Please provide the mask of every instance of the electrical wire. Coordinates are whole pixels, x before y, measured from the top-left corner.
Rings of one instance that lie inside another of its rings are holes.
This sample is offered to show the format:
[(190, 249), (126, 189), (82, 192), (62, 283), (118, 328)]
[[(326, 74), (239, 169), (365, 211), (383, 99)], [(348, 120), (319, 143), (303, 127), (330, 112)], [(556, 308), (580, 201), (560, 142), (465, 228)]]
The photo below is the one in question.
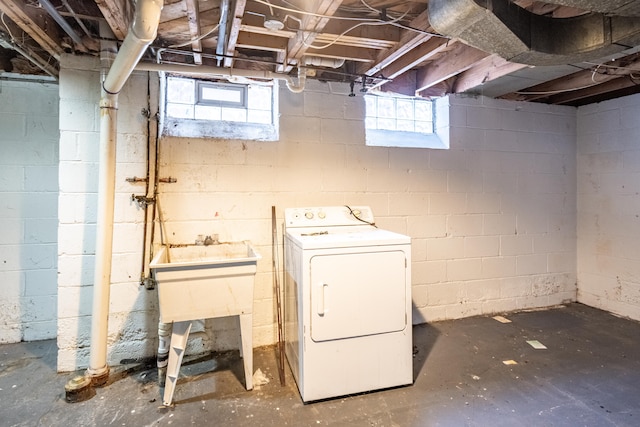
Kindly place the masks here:
[[(355, 25), (351, 27), (344, 31), (339, 35), (332, 41), (324, 45), (320, 46), (316, 46), (312, 44), (308, 44), (303, 39), (303, 44), (308, 47), (318, 50), (324, 49), (329, 47), (336, 43), (343, 37), (348, 33), (360, 26), (366, 25), (377, 26), (392, 24), (393, 21), (381, 21), (377, 22), (362, 22)], [(403, 17), (399, 17), (398, 20)]]
[(640, 71), (636, 68), (627, 67), (621, 66), (611, 65), (604, 63), (597, 63), (585, 61), (583, 62), (586, 64), (597, 66), (597, 68), (601, 67), (608, 68), (618, 69), (636, 71)]
[(597, 82), (596, 83), (582, 86), (573, 88), (556, 90), (552, 91), (542, 91), (538, 92), (532, 91), (531, 92), (527, 91), (519, 91), (513, 92), (520, 95), (552, 95), (567, 92), (575, 91), (585, 89), (596, 86), (601, 83)]
[(265, 0), (265, 1), (269, 8), (271, 16), (272, 15), (274, 15), (273, 6), (268, 0)]
[[(370, 18), (343, 17), (339, 16), (319, 14), (298, 9), (293, 9), (271, 4), (267, 1), (263, 0), (252, 0), (255, 2), (281, 10), (293, 13), (298, 13), (311, 16), (329, 19), (357, 21), (365, 22), (380, 23), (380, 25), (393, 25), (407, 30), (437, 37), (450, 38), (445, 36), (438, 34), (422, 30), (396, 22), (400, 18), (396, 18), (388, 21), (386, 20)], [(402, 18), (407, 15), (408, 11), (400, 17)], [(305, 31), (301, 27), (298, 31)], [(376, 11), (380, 14), (382, 12)], [(286, 2), (284, 3), (291, 4)]]
[[(600, 68), (612, 68), (612, 69), (629, 71), (628, 77), (634, 82), (633, 71), (638, 72), (639, 70), (635, 68), (620, 66), (610, 65), (603, 63), (598, 63), (585, 61), (584, 63), (596, 66), (592, 71), (591, 79), (594, 84), (590, 84), (568, 89), (562, 89), (551, 91), (518, 91), (513, 93), (521, 95), (552, 95), (567, 92), (581, 90), (596, 86), (608, 80), (596, 81), (595, 76), (596, 74), (605, 75), (609, 75), (608, 73), (600, 71)], [(621, 78), (623, 75), (619, 75)]]
[(320, 14), (306, 11), (298, 9), (287, 8), (282, 6), (273, 5), (264, 0), (252, 0), (255, 2), (281, 10), (288, 12), (295, 13), (322, 18), (333, 19), (337, 20), (358, 21), (379, 21), (379, 19), (368, 18), (350, 17), (346, 17), (330, 15)]
[(0, 18), (4, 26), (8, 33), (11, 38), (11, 41), (16, 42), (16, 40), (11, 31), (9, 27), (5, 21), (5, 15), (4, 10), (0, 16)]
[(377, 228), (377, 226), (374, 222), (370, 222), (365, 220), (361, 218), (357, 215), (356, 214), (350, 206), (346, 205), (344, 205), (349, 211), (350, 215), (352, 216), (359, 221)]

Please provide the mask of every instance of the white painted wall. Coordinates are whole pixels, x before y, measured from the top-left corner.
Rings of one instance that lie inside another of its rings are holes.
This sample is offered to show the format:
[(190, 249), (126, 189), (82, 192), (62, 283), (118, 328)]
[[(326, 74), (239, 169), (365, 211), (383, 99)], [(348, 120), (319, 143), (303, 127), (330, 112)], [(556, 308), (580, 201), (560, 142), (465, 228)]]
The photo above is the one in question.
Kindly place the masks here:
[[(66, 371), (88, 366), (92, 300), (98, 175), (99, 113), (98, 105), (100, 94), (99, 61), (90, 59), (63, 55), (60, 76), (60, 155), (59, 241), (58, 254), (59, 266), (58, 293), (58, 370)], [(119, 98), (115, 215), (109, 325), (109, 364), (119, 364), (124, 360), (152, 355), (157, 347), (157, 295), (140, 287), (144, 212), (130, 200), (131, 194), (144, 194), (144, 184), (132, 184), (126, 181), (126, 177), (146, 177), (146, 142), (147, 122), (141, 110), (147, 107), (147, 73), (132, 75)]]
[(640, 109), (640, 95), (627, 97), (582, 107), (578, 109), (578, 228), (577, 251), (578, 301), (640, 321)]
[(57, 84), (1, 80), (0, 85), (0, 237), (0, 327), (0, 343), (6, 343), (54, 338), (56, 334), (57, 253), (57, 206), (58, 184), (57, 176), (58, 152), (58, 88)]
[(412, 235), (414, 323), (549, 305), (576, 300), (575, 255), (575, 109), (480, 99), (451, 99), (451, 150), (397, 149), (364, 146), (363, 99), (346, 97), (347, 88), (310, 81), (304, 94), (296, 95), (281, 89), (281, 141), (271, 143), (242, 141), (166, 138), (161, 142), (161, 176), (178, 178), (176, 184), (162, 184), (159, 190), (170, 243), (192, 243), (197, 235), (219, 233), (222, 240), (252, 240), (264, 255), (256, 281), (254, 341), (257, 345), (275, 342), (273, 302), (272, 298), (270, 205), (277, 205), (280, 218), (284, 207), (352, 204), (371, 205), (381, 227)]
[[(575, 108), (510, 102), (485, 98), (453, 98), (451, 113), (451, 149), (447, 151), (426, 151), (421, 154), (401, 153), (406, 156), (424, 156), (429, 160), (408, 165), (409, 179), (405, 194), (390, 194), (390, 210), (407, 212), (408, 234), (414, 237), (413, 296), (419, 322), (552, 305), (576, 299), (575, 254), (576, 224), (575, 141), (576, 127)], [(424, 202), (416, 206), (416, 195)]]
[[(576, 227), (575, 108), (456, 97), (451, 100), (451, 150), (402, 149), (364, 146), (363, 98), (346, 96), (349, 88), (312, 81), (301, 95), (280, 91), (280, 142), (261, 142), (170, 138), (160, 140), (160, 176), (177, 178), (177, 183), (159, 185), (161, 205), (169, 243), (192, 243), (198, 234), (219, 234), (221, 240), (251, 240), (264, 257), (258, 264), (254, 310), (254, 346), (276, 342), (271, 263), (271, 205), (277, 206), (280, 219), (285, 207), (355, 204), (371, 205), (380, 227), (412, 235), (413, 266), (414, 323), (549, 305), (576, 299), (575, 255)], [(68, 370), (86, 366), (94, 247), (98, 78), (95, 64), (80, 63), (79, 59), (63, 58), (61, 77), (60, 241), (59, 370)], [(146, 124), (138, 111), (146, 106), (146, 80), (138, 75), (123, 91), (119, 131), (115, 242), (110, 328), (109, 363), (114, 364), (125, 358), (152, 356), (156, 348), (157, 295), (138, 286), (142, 243), (142, 216), (129, 201), (130, 194), (142, 190), (123, 181), (128, 176), (144, 176)], [(191, 350), (235, 348), (236, 322), (224, 319), (207, 322), (208, 338), (197, 342)]]

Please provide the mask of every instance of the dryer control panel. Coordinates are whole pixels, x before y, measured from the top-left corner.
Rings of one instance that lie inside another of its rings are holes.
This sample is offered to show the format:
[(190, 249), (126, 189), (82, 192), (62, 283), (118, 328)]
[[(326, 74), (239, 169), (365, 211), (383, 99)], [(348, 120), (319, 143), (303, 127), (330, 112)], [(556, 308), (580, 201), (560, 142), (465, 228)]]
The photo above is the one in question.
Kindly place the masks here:
[(330, 206), (328, 207), (317, 207), (289, 208), (285, 209), (285, 223), (286, 227), (303, 227), (342, 226), (370, 224), (374, 222), (374, 218), (370, 207), (366, 206)]

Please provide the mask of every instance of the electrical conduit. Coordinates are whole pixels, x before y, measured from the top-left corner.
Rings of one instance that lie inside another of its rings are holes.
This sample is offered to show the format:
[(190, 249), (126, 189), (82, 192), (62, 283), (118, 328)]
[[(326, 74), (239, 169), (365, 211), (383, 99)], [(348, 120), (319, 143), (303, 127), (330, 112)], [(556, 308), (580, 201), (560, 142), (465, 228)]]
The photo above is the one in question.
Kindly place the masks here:
[[(155, 39), (163, 5), (163, 0), (138, 0), (132, 25), (117, 55), (103, 81), (100, 105), (100, 135), (98, 204), (94, 282), (90, 359), (87, 375), (91, 378), (93, 385), (102, 385), (107, 381), (109, 373), (107, 361), (107, 340), (110, 291), (115, 183), (117, 116), (117, 102), (119, 93), (150, 43)], [(104, 70), (110, 60), (107, 48), (101, 61)]]

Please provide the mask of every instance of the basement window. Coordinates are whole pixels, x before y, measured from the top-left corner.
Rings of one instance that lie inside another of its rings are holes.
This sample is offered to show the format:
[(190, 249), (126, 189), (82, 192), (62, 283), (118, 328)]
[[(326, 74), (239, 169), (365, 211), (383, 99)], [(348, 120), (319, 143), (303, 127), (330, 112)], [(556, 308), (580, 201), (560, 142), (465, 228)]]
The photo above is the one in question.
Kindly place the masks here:
[(230, 83), (226, 81), (202, 80), (177, 76), (166, 76), (163, 80), (164, 86), (162, 93), (164, 97), (162, 104), (164, 108), (162, 128), (162, 135), (182, 137), (273, 141), (279, 138), (277, 104), (277, 82), (249, 81), (241, 83)]
[(449, 148), (449, 137), (443, 131), (448, 131), (448, 102), (446, 102), (446, 108), (442, 108), (443, 102), (414, 97), (407, 97), (377, 93), (365, 95), (365, 124), (366, 144), (370, 146), (405, 147), (445, 149)]

